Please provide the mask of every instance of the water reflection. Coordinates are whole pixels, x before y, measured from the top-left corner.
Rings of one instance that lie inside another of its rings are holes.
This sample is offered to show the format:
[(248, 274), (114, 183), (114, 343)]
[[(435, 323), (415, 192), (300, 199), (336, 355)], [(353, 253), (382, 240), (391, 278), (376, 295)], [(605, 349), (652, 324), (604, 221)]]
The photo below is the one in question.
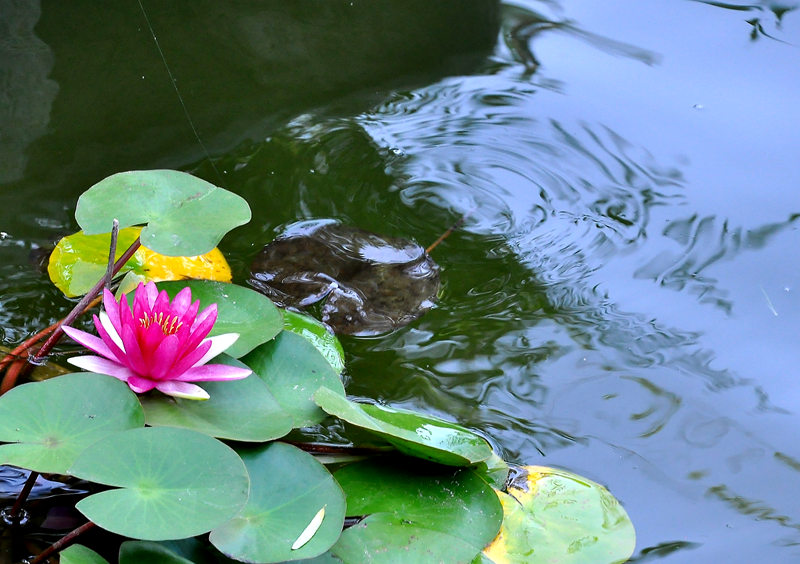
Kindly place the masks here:
[[(532, 50), (532, 40), (541, 33), (549, 31), (556, 31), (586, 42), (603, 51), (613, 54), (632, 58), (649, 65), (657, 63), (661, 57), (651, 51), (590, 32), (580, 27), (570, 20), (556, 20), (531, 8), (505, 3), (502, 9), (502, 30), (505, 43), (515, 59), (524, 65), (526, 76), (535, 73), (541, 64)], [(559, 13), (563, 11), (558, 2), (550, 2), (548, 7)]]
[(733, 303), (727, 298), (725, 289), (718, 288), (718, 280), (703, 273), (720, 260), (732, 260), (739, 252), (761, 250), (780, 232), (790, 227), (800, 218), (799, 214), (792, 214), (786, 221), (764, 225), (753, 229), (746, 229), (740, 226), (731, 226), (727, 220), (711, 216), (701, 218), (696, 215), (669, 221), (663, 231), (664, 236), (675, 241), (679, 245), (679, 249), (663, 250), (643, 265), (633, 274), (638, 278), (651, 279), (663, 286), (678, 291), (686, 290), (697, 297), (700, 302), (714, 305), (727, 313), (732, 313)]
[[(796, 215), (752, 226), (694, 208), (685, 160), (658, 157), (613, 126), (585, 119), (570, 119), (553, 110), (556, 78), (530, 75), (524, 54), (500, 51), (487, 64), (486, 75), (444, 79), (428, 87), (393, 91), (386, 101), (350, 119), (307, 113), (262, 143), (245, 148), (222, 164), (239, 167), (234, 179), (255, 200), (259, 192), (272, 194), (279, 213), (275, 220), (262, 213), (250, 234), (268, 238), (299, 209), (304, 218), (337, 216), (365, 228), (413, 238), (425, 246), (458, 218), (468, 216), (464, 226), (433, 252), (442, 269), (443, 289), (439, 304), (411, 327), (378, 340), (346, 341), (351, 381), (347, 391), (452, 418), (490, 434), (508, 460), (564, 465), (612, 483), (612, 491), (633, 500), (627, 504), (645, 539), (636, 561), (676, 558), (678, 562), (719, 540), (704, 533), (706, 524), (733, 521), (737, 527), (748, 527), (753, 516), (793, 514), (784, 497), (760, 478), (769, 453), (778, 451), (770, 434), (749, 429), (754, 414), (780, 418), (782, 411), (762, 385), (723, 362), (693, 322), (665, 323), (644, 300), (640, 309), (625, 306), (638, 293), (657, 303), (676, 295), (729, 317), (736, 314), (738, 304), (714, 269), (752, 251), (763, 251), (796, 226)], [(528, 22), (532, 34), (556, 29), (551, 18)], [(743, 511), (731, 504), (737, 496), (764, 510)], [(700, 502), (714, 498), (745, 518), (738, 522), (716, 504)], [(519, 11), (503, 27), (524, 32)], [(791, 543), (799, 537), (765, 532)], [(785, 478), (793, 467), (770, 471)]]
[(781, 29), (784, 16), (789, 13), (798, 9), (798, 4), (793, 2), (776, 2), (772, 0), (758, 0), (755, 4), (751, 2), (744, 3), (724, 2), (713, 0), (693, 0), (707, 5), (736, 12), (749, 12), (755, 15), (762, 14), (769, 17), (769, 21), (765, 25), (760, 17), (752, 17), (745, 21), (751, 26), (750, 39), (754, 41), (762, 37), (768, 38), (773, 40), (782, 41), (782, 40), (766, 30), (773, 27), (778, 33)]

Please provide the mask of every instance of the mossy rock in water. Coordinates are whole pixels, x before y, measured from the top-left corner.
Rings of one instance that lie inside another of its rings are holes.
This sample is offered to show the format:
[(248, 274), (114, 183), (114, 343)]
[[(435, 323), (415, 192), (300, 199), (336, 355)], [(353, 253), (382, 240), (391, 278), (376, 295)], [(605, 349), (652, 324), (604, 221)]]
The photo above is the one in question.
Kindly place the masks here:
[(281, 306), (303, 308), (321, 301), (322, 321), (331, 326), (336, 333), (363, 336), (382, 334), (406, 325), (422, 315), (433, 306), (439, 287), (439, 267), (421, 246), (407, 239), (386, 237), (331, 220), (313, 220), (294, 223), (280, 236), (266, 246), (252, 263), (250, 284)]

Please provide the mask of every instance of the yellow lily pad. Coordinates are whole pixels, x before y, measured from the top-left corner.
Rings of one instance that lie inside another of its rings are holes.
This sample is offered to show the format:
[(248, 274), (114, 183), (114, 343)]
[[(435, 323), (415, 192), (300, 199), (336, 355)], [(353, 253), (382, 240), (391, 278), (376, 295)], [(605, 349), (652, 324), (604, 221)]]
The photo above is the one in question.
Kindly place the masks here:
[[(87, 235), (81, 231), (60, 240), (51, 254), (47, 270), (52, 282), (68, 297), (80, 296), (90, 290), (106, 271), (111, 234)], [(216, 248), (206, 254), (190, 257), (176, 257), (162, 255), (142, 245), (120, 272), (134, 274), (138, 280), (155, 282), (171, 280), (192, 279), (204, 279), (230, 283), (232, 277), (230, 267), (221, 252)], [(119, 230), (116, 257), (118, 259), (140, 234), (142, 227), (129, 227)]]
[(579, 564), (589, 562), (596, 564), (624, 563), (633, 553), (635, 546), (635, 530), (626, 512), (615, 498), (602, 486), (578, 475), (562, 470), (539, 466), (515, 467), (515, 476), (504, 491), (496, 491), (505, 512), (501, 530), (495, 539), (483, 552), (484, 558), (496, 564), (535, 564), (539, 563), (560, 564)]

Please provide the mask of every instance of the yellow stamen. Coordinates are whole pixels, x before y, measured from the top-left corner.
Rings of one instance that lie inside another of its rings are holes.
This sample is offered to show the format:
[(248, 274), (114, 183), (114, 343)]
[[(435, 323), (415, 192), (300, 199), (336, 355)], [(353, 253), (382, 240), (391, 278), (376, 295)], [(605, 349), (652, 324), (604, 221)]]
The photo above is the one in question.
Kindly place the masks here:
[(162, 311), (157, 313), (149, 314), (145, 314), (139, 321), (142, 327), (147, 328), (154, 323), (160, 327), (165, 335), (172, 335), (177, 333), (183, 323), (178, 318), (168, 315), (166, 317)]

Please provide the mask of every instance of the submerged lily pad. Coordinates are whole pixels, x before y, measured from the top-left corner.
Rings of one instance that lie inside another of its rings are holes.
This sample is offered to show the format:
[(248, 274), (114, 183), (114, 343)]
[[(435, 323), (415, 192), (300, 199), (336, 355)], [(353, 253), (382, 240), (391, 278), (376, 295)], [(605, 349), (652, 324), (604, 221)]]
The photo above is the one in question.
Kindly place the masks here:
[(126, 541), (121, 544), (119, 554), (119, 564), (140, 564), (145, 562), (149, 564), (196, 564), (192, 561), (179, 555), (163, 544), (151, 541)]
[[(52, 282), (68, 297), (72, 297), (82, 295), (89, 291), (106, 273), (111, 235), (110, 233), (87, 235), (81, 231), (61, 239), (51, 253), (48, 265), (48, 273)], [(138, 281), (155, 281), (193, 279), (216, 280), (222, 282), (231, 282), (231, 270), (222, 253), (216, 248), (205, 254), (198, 256), (164, 256), (142, 245), (121, 269), (121, 273), (131, 272), (136, 275)], [(118, 236), (116, 254), (117, 260), (141, 233), (142, 228), (137, 226), (121, 229)]]
[(253, 262), (250, 283), (282, 307), (303, 308), (322, 301), (322, 321), (332, 327), (336, 333), (363, 336), (382, 334), (406, 325), (422, 315), (433, 306), (439, 287), (439, 268), (422, 247), (406, 239), (386, 237), (330, 220), (315, 220), (295, 223), (283, 234), (267, 245)]
[(507, 488), (508, 493), (497, 492), (503, 506), (504, 518), (502, 528), (496, 539), (484, 550), (484, 556), (496, 564), (581, 564), (587, 562), (606, 564), (625, 562), (631, 555), (635, 547), (635, 530), (626, 512), (612, 495), (597, 483), (567, 471), (538, 466), (516, 467), (516, 475)]

